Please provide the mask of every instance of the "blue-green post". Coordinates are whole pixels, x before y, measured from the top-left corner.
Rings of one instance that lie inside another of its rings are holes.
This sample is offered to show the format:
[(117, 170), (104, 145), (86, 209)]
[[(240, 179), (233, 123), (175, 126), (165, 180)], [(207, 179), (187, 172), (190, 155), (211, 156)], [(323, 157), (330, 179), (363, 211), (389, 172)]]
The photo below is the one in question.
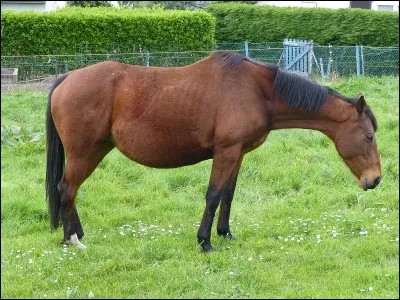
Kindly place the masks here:
[(320, 60), (320, 74), (322, 78), (325, 78), (323, 65), (323, 61), (321, 57)]
[(356, 46), (356, 64), (357, 72), (357, 76), (360, 76), (360, 53), (359, 46)]
[(146, 66), (149, 67), (150, 57), (149, 51), (147, 51), (146, 54)]
[(248, 58), (249, 58), (249, 52), (248, 45), (248, 41), (246, 41), (244, 42), (245, 50), (245, 57)]
[(361, 67), (361, 75), (364, 75), (364, 59), (363, 50), (363, 46), (360, 46), (360, 57), (361, 65), (360, 63)]

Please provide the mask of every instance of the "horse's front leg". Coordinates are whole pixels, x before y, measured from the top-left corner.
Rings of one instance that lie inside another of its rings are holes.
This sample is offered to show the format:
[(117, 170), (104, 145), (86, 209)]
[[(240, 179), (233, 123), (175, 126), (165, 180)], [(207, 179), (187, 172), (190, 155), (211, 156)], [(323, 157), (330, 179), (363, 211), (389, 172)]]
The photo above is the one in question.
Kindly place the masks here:
[(231, 202), (232, 202), (235, 190), (238, 175), (241, 165), (244, 156), (241, 156), (232, 171), (222, 195), (217, 226), (217, 231), (218, 235), (225, 237), (225, 238), (234, 239), (234, 237), (231, 232), (229, 226), (229, 222), (231, 206)]
[(205, 252), (210, 252), (212, 249), (210, 238), (211, 234), (211, 229), (216, 210), (220, 202), (224, 190), (227, 185), (233, 170), (242, 156), (240, 146), (236, 146), (234, 147), (226, 148), (215, 151), (209, 185), (206, 197), (206, 205), (198, 233), (198, 242), (202, 247)]

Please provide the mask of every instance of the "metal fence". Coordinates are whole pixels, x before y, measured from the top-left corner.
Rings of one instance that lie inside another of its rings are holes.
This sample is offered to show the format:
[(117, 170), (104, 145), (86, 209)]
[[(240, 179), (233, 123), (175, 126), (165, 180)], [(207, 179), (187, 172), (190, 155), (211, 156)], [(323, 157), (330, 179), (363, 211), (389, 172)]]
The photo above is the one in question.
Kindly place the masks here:
[[(283, 67), (283, 58), (284, 48), (282, 42), (268, 43), (244, 43), (221, 43), (209, 51), (171, 52), (151, 52), (144, 51), (132, 53), (118, 53), (118, 51), (112, 51), (113, 53), (100, 54), (82, 53), (74, 55), (49, 55), (27, 56), (1, 56), (1, 68), (18, 68), (18, 82), (26, 82), (38, 80), (51, 76), (56, 77), (60, 74), (72, 70), (83, 67), (102, 61), (110, 60), (139, 65), (150, 66), (161, 66), (165, 67), (189, 65), (205, 57), (213, 50), (228, 50), (240, 53), (245, 56), (261, 62), (277, 64)], [(314, 59), (311, 70), (312, 77), (322, 77), (329, 80), (335, 77), (344, 77), (352, 75), (367, 76), (399, 75), (399, 47), (377, 47), (355, 46), (325, 46), (313, 45)]]

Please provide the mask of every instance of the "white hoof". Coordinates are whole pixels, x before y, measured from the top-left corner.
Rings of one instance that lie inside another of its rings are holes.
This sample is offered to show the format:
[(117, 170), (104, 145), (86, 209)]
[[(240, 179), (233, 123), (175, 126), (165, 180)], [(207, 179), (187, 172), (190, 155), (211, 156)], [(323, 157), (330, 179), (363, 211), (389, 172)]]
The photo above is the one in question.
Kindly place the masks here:
[(72, 235), (71, 236), (70, 240), (67, 240), (67, 244), (69, 244), (73, 246), (75, 246), (80, 249), (84, 249), (87, 247), (82, 243), (80, 242), (78, 238), (76, 233)]

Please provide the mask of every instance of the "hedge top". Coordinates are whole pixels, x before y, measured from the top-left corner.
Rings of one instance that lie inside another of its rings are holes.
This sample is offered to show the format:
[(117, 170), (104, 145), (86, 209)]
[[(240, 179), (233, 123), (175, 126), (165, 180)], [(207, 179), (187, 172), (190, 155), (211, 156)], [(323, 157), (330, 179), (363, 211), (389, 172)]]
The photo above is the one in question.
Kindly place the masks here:
[(214, 44), (215, 28), (215, 18), (207, 12), (179, 11), (165, 10), (158, 8), (154, 9), (104, 8), (88, 8), (70, 7), (51, 12), (43, 12), (27, 11), (19, 12), (11, 10), (2, 11), (1, 17), (4, 28), (2, 39), (2, 55), (76, 54), (82, 48), (89, 44), (91, 53), (108, 53), (116, 44), (120, 51), (132, 52), (135, 47), (152, 51), (173, 50), (179, 49), (188, 51), (193, 50), (204, 50), (212, 48)]
[(327, 45), (399, 46), (399, 16), (397, 12), (386, 12), (356, 9), (295, 8), (253, 5), (234, 3), (214, 3), (207, 7), (206, 11), (166, 10), (159, 7), (134, 9), (130, 8), (100, 7), (92, 8), (69, 7), (50, 12), (2, 10), (1, 21), (4, 26), (1, 47), (3, 55), (77, 54), (87, 51), (91, 53), (130, 52), (146, 50), (153, 51), (182, 51), (213, 50), (216, 42), (280, 42), (287, 38), (313, 40), (316, 44)]
[(227, 3), (223, 4), (212, 4), (206, 9), (217, 18), (216, 37), (217, 42), (233, 41), (266, 42), (275, 42), (282, 41), (286, 38), (313, 40), (316, 44), (325, 45), (331, 44), (336, 45), (392, 46), (397, 46), (399, 42), (399, 12), (376, 11), (354, 8), (337, 9), (319, 8), (305, 8), (283, 7), (251, 5), (234, 3)]
[(29, 10), (19, 11), (11, 9), (2, 10), (1, 14), (4, 15), (10, 14), (25, 15), (33, 16), (54, 15), (60, 15), (73, 18), (77, 15), (92, 16), (109, 16), (126, 17), (130, 17), (134, 15), (148, 15), (177, 16), (198, 14), (201, 15), (208, 15), (208, 13), (203, 11), (175, 10), (166, 10), (160, 7), (154, 6), (153, 8), (149, 8), (145, 7), (141, 8), (128, 8), (120, 7), (122, 8), (112, 7), (68, 7), (60, 8), (54, 11), (39, 11)]

